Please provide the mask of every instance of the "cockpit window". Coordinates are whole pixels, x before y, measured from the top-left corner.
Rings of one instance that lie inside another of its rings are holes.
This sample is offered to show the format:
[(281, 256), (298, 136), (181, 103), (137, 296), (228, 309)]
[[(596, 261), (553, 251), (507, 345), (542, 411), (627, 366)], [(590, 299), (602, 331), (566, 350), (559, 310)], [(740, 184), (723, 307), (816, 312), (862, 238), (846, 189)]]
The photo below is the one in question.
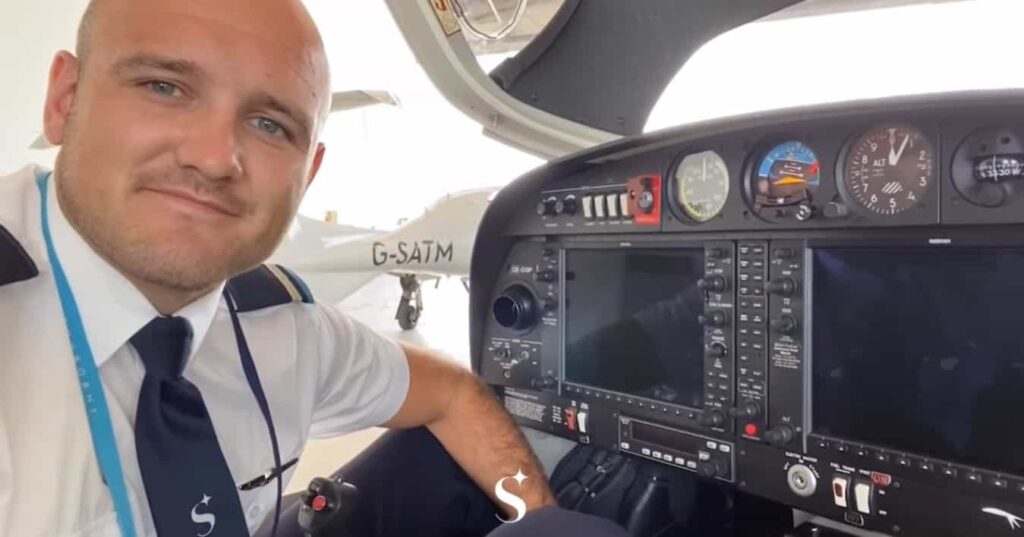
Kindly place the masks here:
[(1024, 87), (1024, 70), (1017, 67), (1024, 2), (1013, 0), (909, 1), (900, 2), (828, 0), (804, 2), (753, 23), (746, 24), (709, 41), (686, 62), (666, 88), (649, 117), (645, 132), (702, 120), (812, 104), (949, 91)]

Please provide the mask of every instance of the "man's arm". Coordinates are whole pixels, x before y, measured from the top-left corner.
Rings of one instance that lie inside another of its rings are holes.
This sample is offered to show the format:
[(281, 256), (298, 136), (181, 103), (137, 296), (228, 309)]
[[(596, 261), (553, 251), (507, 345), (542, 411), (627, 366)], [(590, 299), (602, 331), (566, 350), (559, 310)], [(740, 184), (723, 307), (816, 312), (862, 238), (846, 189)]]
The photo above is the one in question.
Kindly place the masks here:
[[(409, 389), (405, 400), (397, 414), (383, 426), (391, 428), (427, 427), (478, 486), (495, 500), (494, 487), (500, 479), (517, 474), (521, 470), (527, 477), (517, 490), (510, 480), (506, 482), (507, 489), (524, 499), (528, 511), (556, 503), (540, 465), (518, 427), (485, 384), (468, 371), (428, 350), (402, 343), (409, 365)], [(506, 514), (515, 516), (514, 512), (507, 510)]]

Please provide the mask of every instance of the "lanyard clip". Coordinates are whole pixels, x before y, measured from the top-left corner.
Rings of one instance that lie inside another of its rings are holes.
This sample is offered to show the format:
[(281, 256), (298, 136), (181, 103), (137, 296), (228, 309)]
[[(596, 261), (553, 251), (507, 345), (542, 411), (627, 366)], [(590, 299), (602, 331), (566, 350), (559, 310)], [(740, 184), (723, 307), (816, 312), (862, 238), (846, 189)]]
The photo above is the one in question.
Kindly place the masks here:
[(299, 458), (294, 458), (280, 467), (270, 469), (265, 473), (249, 481), (242, 484), (237, 488), (242, 491), (247, 491), (262, 487), (268, 484), (280, 476), (298, 462)]

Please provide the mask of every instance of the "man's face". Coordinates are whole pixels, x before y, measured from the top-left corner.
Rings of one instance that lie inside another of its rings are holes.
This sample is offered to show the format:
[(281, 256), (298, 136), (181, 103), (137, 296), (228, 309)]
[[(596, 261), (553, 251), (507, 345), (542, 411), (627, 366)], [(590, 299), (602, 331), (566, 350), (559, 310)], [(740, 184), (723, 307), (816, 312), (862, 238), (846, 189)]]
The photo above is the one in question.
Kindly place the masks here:
[(53, 68), (46, 117), (47, 138), (63, 145), (57, 162), (58, 192), (63, 210), (93, 248), (129, 277), (160, 286), (191, 291), (204, 289), (264, 261), (278, 244), (318, 167), (324, 150), (316, 140), (329, 89), (326, 64), (319, 40), (298, 3), (287, 0), (104, 0), (96, 15), (88, 54), (80, 66), (71, 55), (58, 56)]

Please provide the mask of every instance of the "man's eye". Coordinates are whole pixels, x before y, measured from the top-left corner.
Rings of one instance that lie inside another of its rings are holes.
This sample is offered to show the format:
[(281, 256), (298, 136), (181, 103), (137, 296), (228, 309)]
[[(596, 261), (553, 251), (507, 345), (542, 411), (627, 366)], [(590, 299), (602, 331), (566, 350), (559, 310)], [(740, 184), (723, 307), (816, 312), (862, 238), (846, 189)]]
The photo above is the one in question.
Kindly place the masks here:
[(156, 93), (165, 96), (175, 96), (179, 89), (173, 84), (163, 81), (150, 81), (148, 84), (151, 90)]
[(278, 123), (270, 119), (261, 117), (256, 119), (256, 124), (257, 128), (273, 136), (284, 134), (284, 128)]

